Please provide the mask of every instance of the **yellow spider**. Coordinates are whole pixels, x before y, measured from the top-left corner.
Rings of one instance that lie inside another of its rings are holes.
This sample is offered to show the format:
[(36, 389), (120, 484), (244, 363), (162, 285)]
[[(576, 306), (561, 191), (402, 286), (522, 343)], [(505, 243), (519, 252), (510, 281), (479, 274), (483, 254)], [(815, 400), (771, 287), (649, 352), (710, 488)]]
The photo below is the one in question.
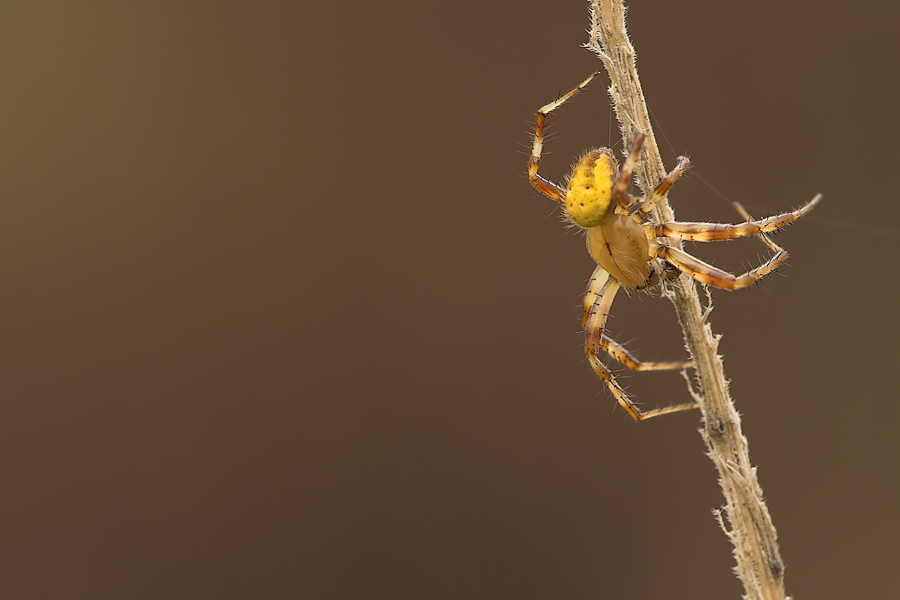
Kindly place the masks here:
[[(588, 251), (598, 265), (591, 278), (584, 298), (582, 322), (585, 329), (585, 354), (595, 373), (604, 380), (619, 404), (637, 421), (665, 414), (696, 408), (696, 403), (682, 404), (642, 411), (631, 401), (610, 372), (598, 359), (601, 349), (625, 366), (637, 371), (685, 369), (694, 365), (690, 362), (640, 362), (603, 332), (611, 304), (619, 288), (644, 289), (675, 278), (683, 272), (702, 283), (729, 290), (747, 287), (774, 269), (788, 257), (787, 252), (775, 244), (765, 233), (785, 226), (809, 211), (821, 200), (821, 194), (794, 211), (753, 221), (739, 205), (738, 209), (747, 221), (739, 224), (697, 223), (680, 222), (664, 223), (645, 222), (653, 206), (664, 197), (689, 164), (687, 157), (680, 157), (678, 164), (646, 198), (634, 198), (626, 191), (644, 138), (643, 132), (637, 132), (632, 147), (621, 170), (609, 148), (593, 149), (584, 154), (575, 165), (565, 189), (538, 174), (543, 144), (543, 133), (546, 116), (585, 87), (598, 73), (594, 73), (570, 92), (538, 110), (533, 147), (528, 169), (530, 182), (540, 192), (565, 206), (568, 219), (586, 230)], [(677, 248), (665, 245), (663, 238), (699, 241), (717, 241), (752, 235), (758, 236), (776, 253), (768, 262), (746, 273), (736, 276), (706, 263)]]

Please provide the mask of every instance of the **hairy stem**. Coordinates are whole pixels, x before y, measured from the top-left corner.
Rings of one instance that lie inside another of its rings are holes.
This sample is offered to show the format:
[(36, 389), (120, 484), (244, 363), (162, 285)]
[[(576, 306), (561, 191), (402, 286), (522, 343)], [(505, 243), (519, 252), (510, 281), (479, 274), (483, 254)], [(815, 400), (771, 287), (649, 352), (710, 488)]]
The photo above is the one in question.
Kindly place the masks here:
[[(682, 276), (668, 286), (668, 295), (673, 303), (684, 333), (686, 344), (695, 362), (703, 424), (701, 433), (719, 475), (719, 480), (726, 502), (722, 519), (722, 511), (717, 511), (719, 522), (733, 545), (736, 564), (735, 572), (743, 583), (747, 600), (787, 600), (784, 589), (784, 565), (778, 548), (776, 532), (749, 457), (748, 442), (741, 429), (740, 418), (730, 397), (721, 357), (717, 350), (720, 336), (714, 335), (701, 306), (695, 284), (688, 276)], [(626, 32), (624, 0), (591, 0), (591, 26), (588, 47), (600, 56), (609, 74), (611, 82), (609, 91), (627, 148), (638, 129), (646, 134), (640, 159), (635, 170), (639, 187), (647, 195), (666, 173), (653, 132), (636, 68), (635, 52)], [(674, 221), (674, 214), (667, 201), (662, 201), (652, 210), (657, 221)], [(679, 240), (669, 240), (666, 244), (680, 247)]]

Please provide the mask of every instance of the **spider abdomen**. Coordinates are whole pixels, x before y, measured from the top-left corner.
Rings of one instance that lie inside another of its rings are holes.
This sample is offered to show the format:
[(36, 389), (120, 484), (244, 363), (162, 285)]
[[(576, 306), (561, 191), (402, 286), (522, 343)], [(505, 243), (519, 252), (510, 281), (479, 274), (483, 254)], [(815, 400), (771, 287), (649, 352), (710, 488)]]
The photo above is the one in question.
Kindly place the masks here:
[(589, 151), (576, 163), (568, 183), (565, 201), (566, 210), (572, 221), (583, 227), (595, 227), (610, 213), (613, 183), (618, 173), (618, 166), (609, 149), (604, 148)]
[(649, 243), (641, 226), (626, 215), (610, 214), (598, 225), (588, 229), (587, 242), (589, 252), (596, 262), (622, 285), (627, 288), (638, 288), (646, 284), (651, 272), (649, 260)]

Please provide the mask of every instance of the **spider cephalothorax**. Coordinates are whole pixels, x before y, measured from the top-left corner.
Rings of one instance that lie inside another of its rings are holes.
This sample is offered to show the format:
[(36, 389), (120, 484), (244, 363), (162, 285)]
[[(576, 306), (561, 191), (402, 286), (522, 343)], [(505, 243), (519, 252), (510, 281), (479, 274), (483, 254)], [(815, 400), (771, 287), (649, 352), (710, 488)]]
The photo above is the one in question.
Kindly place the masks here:
[[(787, 253), (772, 241), (766, 233), (787, 225), (813, 208), (821, 198), (820, 194), (798, 210), (753, 221), (738, 204), (738, 209), (747, 221), (739, 224), (697, 223), (658, 223), (646, 222), (653, 207), (668, 191), (689, 165), (687, 157), (681, 157), (677, 165), (646, 198), (634, 198), (627, 191), (633, 169), (644, 140), (644, 134), (637, 131), (629, 154), (620, 170), (611, 150), (604, 148), (589, 151), (575, 164), (565, 189), (538, 174), (543, 146), (543, 133), (546, 116), (587, 85), (596, 73), (567, 94), (541, 108), (537, 114), (533, 149), (529, 162), (529, 178), (533, 186), (548, 197), (564, 205), (569, 220), (586, 230), (588, 251), (598, 265), (588, 285), (584, 300), (583, 321), (586, 336), (585, 351), (592, 368), (606, 383), (621, 406), (636, 420), (694, 408), (696, 402), (642, 411), (631, 401), (599, 358), (600, 351), (604, 351), (627, 367), (637, 370), (661, 370), (684, 369), (693, 365), (689, 362), (640, 362), (603, 332), (612, 301), (620, 288), (638, 289), (654, 285), (662, 278), (669, 279), (681, 272), (703, 283), (730, 290), (746, 287), (774, 269), (787, 258)], [(736, 276), (708, 264), (679, 249), (665, 244), (664, 238), (704, 241), (726, 240), (751, 235), (758, 235), (776, 254), (765, 263), (746, 273)]]

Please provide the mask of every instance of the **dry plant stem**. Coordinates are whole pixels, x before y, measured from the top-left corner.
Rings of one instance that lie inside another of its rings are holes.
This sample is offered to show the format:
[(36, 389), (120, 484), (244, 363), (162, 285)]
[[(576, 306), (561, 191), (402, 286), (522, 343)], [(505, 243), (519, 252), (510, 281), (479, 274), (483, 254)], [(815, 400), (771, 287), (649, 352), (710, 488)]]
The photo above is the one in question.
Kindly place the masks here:
[[(750, 462), (747, 441), (741, 430), (740, 418), (730, 397), (721, 359), (717, 349), (720, 336), (714, 335), (701, 306), (694, 281), (685, 275), (668, 285), (668, 295), (673, 303), (684, 332), (686, 344), (695, 362), (700, 391), (703, 426), (701, 432), (717, 471), (726, 502), (724, 519), (717, 513), (721, 526), (733, 544), (736, 563), (735, 572), (743, 583), (747, 600), (788, 600), (784, 591), (784, 567), (777, 543), (776, 532), (764, 500), (755, 471)], [(639, 186), (646, 195), (666, 173), (651, 126), (648, 112), (636, 70), (635, 53), (628, 37), (624, 19), (625, 8), (622, 0), (591, 0), (591, 26), (588, 47), (600, 56), (610, 76), (610, 93), (626, 147), (630, 146), (636, 129), (647, 134), (641, 157), (635, 169)], [(653, 209), (655, 218), (661, 222), (674, 221), (674, 213), (665, 199)], [(669, 240), (668, 244), (681, 248), (679, 240)]]

